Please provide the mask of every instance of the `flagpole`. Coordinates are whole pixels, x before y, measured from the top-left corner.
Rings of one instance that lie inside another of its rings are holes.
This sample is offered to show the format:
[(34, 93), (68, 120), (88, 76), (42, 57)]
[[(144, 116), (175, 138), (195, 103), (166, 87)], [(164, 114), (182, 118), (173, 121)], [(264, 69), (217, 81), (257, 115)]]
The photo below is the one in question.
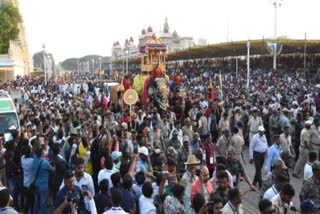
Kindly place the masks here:
[(250, 72), (250, 42), (248, 39), (247, 44), (247, 83), (246, 87), (248, 91), (249, 90), (249, 86)]
[(221, 92), (222, 102), (223, 100), (223, 89), (222, 80), (221, 69), (220, 71), (220, 84)]
[(307, 49), (306, 44), (306, 32), (305, 34), (305, 38), (304, 51), (304, 72), (307, 80), (308, 80), (306, 72), (306, 47)]

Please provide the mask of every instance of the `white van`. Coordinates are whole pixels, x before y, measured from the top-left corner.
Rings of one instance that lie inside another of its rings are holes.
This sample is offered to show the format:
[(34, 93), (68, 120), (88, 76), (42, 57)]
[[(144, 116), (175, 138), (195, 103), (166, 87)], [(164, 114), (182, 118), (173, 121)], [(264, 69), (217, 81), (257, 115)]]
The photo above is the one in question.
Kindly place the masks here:
[(16, 110), (15, 105), (10, 95), (5, 91), (4, 90), (0, 90), (0, 133), (3, 133), (6, 141), (10, 140), (11, 136), (10, 131), (10, 129), (15, 129), (20, 132), (20, 123), (18, 115)]

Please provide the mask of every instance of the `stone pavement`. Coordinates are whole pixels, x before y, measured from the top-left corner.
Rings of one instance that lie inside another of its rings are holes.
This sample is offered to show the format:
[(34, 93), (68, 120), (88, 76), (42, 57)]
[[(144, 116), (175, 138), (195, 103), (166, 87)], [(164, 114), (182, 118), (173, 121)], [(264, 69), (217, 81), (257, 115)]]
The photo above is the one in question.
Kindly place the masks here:
[[(245, 181), (241, 181), (243, 182), (240, 182), (240, 187), (242, 190), (244, 194), (242, 202), (244, 208), (244, 212), (250, 214), (256, 214), (259, 212), (258, 207), (258, 205), (260, 198), (261, 193), (250, 191), (248, 190), (250, 189), (248, 185)], [(298, 179), (290, 175), (292, 175), (293, 168), (289, 169), (290, 177), (290, 182), (293, 186), (295, 190), (295, 196), (293, 200), (293, 204), (294, 204), (296, 208), (300, 210), (300, 205), (299, 194), (302, 186), (303, 178)], [(255, 171), (255, 169), (254, 164), (250, 164), (249, 161), (248, 149), (246, 148), (243, 152), (244, 158), (246, 162), (246, 164), (244, 167), (247, 174), (251, 180), (252, 181), (254, 177)], [(294, 212), (288, 212), (291, 213), (296, 213)]]

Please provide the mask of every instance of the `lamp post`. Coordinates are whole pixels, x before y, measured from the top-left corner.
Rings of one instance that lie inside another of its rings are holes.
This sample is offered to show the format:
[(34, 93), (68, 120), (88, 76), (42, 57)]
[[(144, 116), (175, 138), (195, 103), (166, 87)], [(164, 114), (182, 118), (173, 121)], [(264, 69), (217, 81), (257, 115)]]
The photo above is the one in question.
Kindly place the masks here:
[(281, 3), (278, 2), (282, 0), (274, 0), (274, 3), (273, 3), (275, 11), (274, 12), (274, 37), (275, 41), (273, 45), (274, 45), (273, 65), (273, 69), (276, 70), (277, 68), (277, 42), (276, 44), (277, 36), (277, 8), (281, 7)]
[(126, 54), (126, 73), (128, 73), (128, 61), (129, 51), (127, 48), (125, 52)]
[(101, 80), (101, 68), (102, 70), (101, 63), (101, 59), (103, 58), (99, 57), (99, 77)]
[(247, 82), (246, 87), (248, 91), (249, 89), (250, 73), (250, 42), (248, 39), (247, 44)]
[(49, 79), (50, 79), (52, 75), (52, 68), (51, 70), (52, 63), (50, 55), (47, 55), (48, 63), (46, 63), (47, 75), (47, 82), (48, 80)]
[(46, 66), (46, 54), (45, 47), (46, 47), (44, 43), (42, 44), (43, 52), (43, 61), (44, 71), (45, 81), (45, 85), (47, 85), (47, 81)]
[(95, 69), (94, 64), (94, 59), (92, 59), (92, 69), (94, 73), (94, 67)]

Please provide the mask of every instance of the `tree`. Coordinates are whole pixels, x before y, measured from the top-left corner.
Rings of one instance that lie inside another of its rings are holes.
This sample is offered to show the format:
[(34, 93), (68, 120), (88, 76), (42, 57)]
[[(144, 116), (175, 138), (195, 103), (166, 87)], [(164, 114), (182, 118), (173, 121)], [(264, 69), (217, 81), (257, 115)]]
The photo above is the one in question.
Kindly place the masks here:
[(10, 40), (15, 40), (18, 38), (19, 32), (19, 24), (22, 22), (22, 18), (19, 12), (18, 8), (17, 8), (11, 3), (4, 3), (0, 8), (0, 54), (7, 53), (9, 48), (10, 42)]

